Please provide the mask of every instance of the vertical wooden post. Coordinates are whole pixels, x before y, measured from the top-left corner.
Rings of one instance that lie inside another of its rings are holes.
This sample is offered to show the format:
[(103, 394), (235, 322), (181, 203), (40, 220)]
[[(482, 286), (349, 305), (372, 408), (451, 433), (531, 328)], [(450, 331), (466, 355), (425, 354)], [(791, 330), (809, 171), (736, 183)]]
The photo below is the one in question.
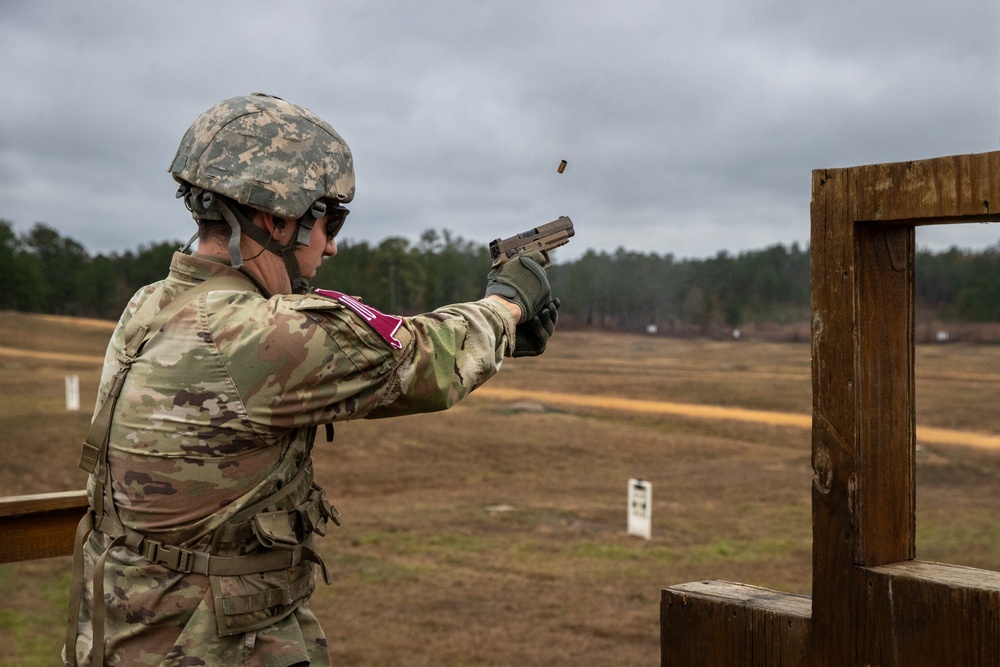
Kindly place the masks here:
[(818, 665), (852, 665), (861, 658), (852, 652), (860, 644), (846, 644), (842, 638), (871, 630), (873, 619), (858, 614), (867, 608), (863, 598), (868, 595), (864, 571), (858, 568), (908, 560), (914, 557), (915, 532), (913, 296), (914, 228), (855, 224), (850, 195), (857, 185), (855, 172), (845, 169), (814, 173), (811, 246), (813, 309), (812, 317), (813, 401), (813, 623), (824, 630), (813, 634)]

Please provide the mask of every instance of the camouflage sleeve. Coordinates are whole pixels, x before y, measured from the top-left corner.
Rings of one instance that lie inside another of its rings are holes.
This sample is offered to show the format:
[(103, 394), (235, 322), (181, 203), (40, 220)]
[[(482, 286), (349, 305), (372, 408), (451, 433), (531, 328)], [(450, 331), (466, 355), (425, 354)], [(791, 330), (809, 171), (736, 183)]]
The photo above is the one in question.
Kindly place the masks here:
[(427, 314), (403, 320), (411, 343), (404, 348), (394, 373), (393, 382), (382, 403), (365, 416), (375, 418), (448, 409), (499, 371), (504, 356), (509, 355), (513, 347), (515, 323), (509, 311), (489, 299), (476, 302), (448, 306)]
[[(366, 318), (335, 300), (313, 295), (293, 295), (266, 300), (251, 322), (217, 317), (212, 335), (246, 407), (249, 421), (267, 429), (286, 429), (364, 417), (372, 418), (435, 411), (450, 407), (497, 372), (505, 355), (513, 348), (515, 322), (507, 310), (490, 300), (451, 305), (417, 317), (389, 318), (398, 324), (390, 337), (378, 332)], [(244, 312), (237, 303), (219, 304), (219, 311)]]

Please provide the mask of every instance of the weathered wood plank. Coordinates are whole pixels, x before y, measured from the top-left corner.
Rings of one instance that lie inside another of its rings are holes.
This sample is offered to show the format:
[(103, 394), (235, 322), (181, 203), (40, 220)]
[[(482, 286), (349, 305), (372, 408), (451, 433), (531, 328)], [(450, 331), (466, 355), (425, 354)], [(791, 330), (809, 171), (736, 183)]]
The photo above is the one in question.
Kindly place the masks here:
[(917, 225), (993, 221), (1000, 220), (1000, 152), (995, 152), (951, 156), (922, 160), (861, 166), (851, 169), (860, 186), (851, 196), (851, 219), (855, 222), (878, 222)]
[(920, 666), (959, 665), (966, 667), (995, 667), (1000, 661), (1000, 573), (953, 565), (911, 561), (867, 569), (867, 585), (874, 603), (874, 614), (885, 629), (878, 634), (878, 643), (869, 648), (866, 656), (870, 664)]
[(857, 388), (855, 422), (857, 426), (856, 452), (857, 466), (853, 492), (856, 527), (855, 565), (878, 565), (912, 559), (915, 553), (915, 403), (913, 310), (915, 238), (914, 227), (857, 225), (855, 231), (856, 280), (853, 318), (840, 324), (856, 332), (854, 351)]
[(812, 453), (814, 474), (812, 494), (813, 542), (813, 569), (812, 650), (816, 666), (839, 666), (851, 664), (841, 638), (855, 632), (854, 600), (857, 590), (857, 577), (854, 564), (857, 542), (853, 488), (857, 479), (857, 426), (858, 383), (856, 361), (856, 275), (855, 230), (848, 213), (852, 180), (849, 169), (814, 171), (811, 217), (812, 361), (813, 410)]
[(52, 557), (72, 554), (75, 534), (78, 523), (89, 507), (85, 490), (71, 492), (0, 498), (0, 563)]
[(663, 590), (661, 600), (661, 664), (665, 667), (713, 666), (724, 667), (801, 667), (806, 664), (810, 619), (810, 600), (808, 596), (788, 594), (744, 584), (716, 581), (705, 581), (678, 585)]

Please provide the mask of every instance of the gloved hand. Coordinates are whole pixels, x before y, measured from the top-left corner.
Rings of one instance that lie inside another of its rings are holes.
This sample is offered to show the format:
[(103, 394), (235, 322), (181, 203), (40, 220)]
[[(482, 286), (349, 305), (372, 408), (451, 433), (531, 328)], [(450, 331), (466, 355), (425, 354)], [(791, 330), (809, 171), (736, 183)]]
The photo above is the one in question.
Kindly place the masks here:
[(554, 330), (558, 317), (559, 299), (554, 299), (541, 309), (534, 318), (521, 324), (517, 325), (515, 332), (516, 339), (512, 357), (538, 356), (545, 351), (547, 343)]
[(540, 264), (545, 261), (542, 253), (535, 251), (507, 262), (489, 273), (486, 296), (497, 295), (516, 304), (521, 310), (520, 324), (533, 320), (539, 310), (550, 301), (551, 289), (544, 270)]

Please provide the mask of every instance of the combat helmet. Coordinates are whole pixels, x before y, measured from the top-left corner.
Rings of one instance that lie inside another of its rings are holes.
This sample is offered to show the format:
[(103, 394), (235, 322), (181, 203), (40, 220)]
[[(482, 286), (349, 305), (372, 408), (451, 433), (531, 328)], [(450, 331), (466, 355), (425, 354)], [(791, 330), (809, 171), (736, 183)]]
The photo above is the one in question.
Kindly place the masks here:
[[(168, 171), (180, 184), (177, 196), (182, 198), (196, 220), (226, 220), (232, 231), (228, 248), (234, 268), (241, 267), (240, 232), (245, 233), (270, 251), (282, 256), (294, 290), (305, 291), (309, 286), (301, 276), (294, 252), (296, 247), (308, 244), (314, 222), (327, 214), (343, 216), (347, 214), (342, 205), (352, 200), (356, 190), (352, 155), (345, 141), (330, 125), (307, 109), (270, 95), (255, 93), (220, 101), (197, 117), (184, 136)], [(292, 241), (285, 246), (275, 245), (265, 232), (251, 223), (232, 202), (271, 214), (277, 218), (296, 220), (299, 228)]]

